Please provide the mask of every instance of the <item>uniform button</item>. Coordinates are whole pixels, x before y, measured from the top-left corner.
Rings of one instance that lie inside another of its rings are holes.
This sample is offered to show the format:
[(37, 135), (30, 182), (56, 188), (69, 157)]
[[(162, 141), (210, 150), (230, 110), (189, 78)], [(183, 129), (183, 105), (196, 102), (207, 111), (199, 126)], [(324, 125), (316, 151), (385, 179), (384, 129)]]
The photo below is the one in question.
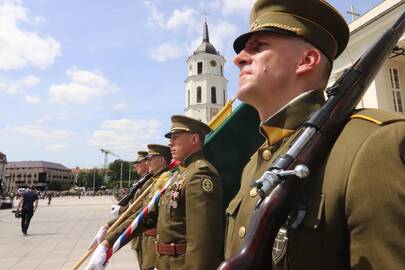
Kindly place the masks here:
[(271, 151), (268, 149), (267, 149), (263, 151), (262, 155), (264, 160), (269, 161), (271, 159), (272, 155)]
[(245, 234), (246, 234), (246, 230), (245, 227), (241, 226), (239, 229), (239, 230), (238, 234), (240, 238), (244, 238)]
[(257, 194), (257, 188), (255, 187), (253, 187), (250, 191), (249, 193), (251, 197), (255, 197)]

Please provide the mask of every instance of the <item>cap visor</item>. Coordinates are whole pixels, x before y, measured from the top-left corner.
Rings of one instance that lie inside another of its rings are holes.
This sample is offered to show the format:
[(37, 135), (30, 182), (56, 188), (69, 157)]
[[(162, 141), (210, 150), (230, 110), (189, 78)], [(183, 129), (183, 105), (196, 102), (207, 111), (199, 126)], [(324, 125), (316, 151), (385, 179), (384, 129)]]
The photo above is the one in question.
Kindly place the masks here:
[(170, 139), (172, 134), (172, 132), (170, 132), (166, 134), (163, 136)]
[(233, 44), (233, 47), (236, 53), (239, 54), (244, 48), (247, 41), (248, 41), (252, 34), (261, 32), (265, 32), (283, 34), (297, 36), (295, 33), (287, 31), (282, 29), (274, 28), (264, 28), (262, 29), (250, 32), (243, 34), (236, 38)]

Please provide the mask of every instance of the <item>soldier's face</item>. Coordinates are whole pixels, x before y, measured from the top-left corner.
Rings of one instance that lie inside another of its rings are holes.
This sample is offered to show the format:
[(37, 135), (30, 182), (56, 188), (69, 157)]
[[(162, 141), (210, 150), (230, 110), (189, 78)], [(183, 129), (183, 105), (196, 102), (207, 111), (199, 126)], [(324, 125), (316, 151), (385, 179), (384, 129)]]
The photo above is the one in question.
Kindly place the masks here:
[(160, 155), (153, 155), (147, 159), (146, 163), (148, 167), (149, 172), (153, 174), (157, 173), (163, 169), (162, 166), (163, 162), (162, 161), (163, 157)]
[(176, 132), (171, 135), (171, 136), (169, 144), (170, 149), (173, 159), (180, 161), (183, 161), (188, 155), (192, 154), (193, 150), (192, 146), (193, 140), (193, 136), (197, 134), (192, 134), (188, 132)]
[(239, 81), (239, 88), (236, 96), (241, 100), (257, 108), (263, 106), (272, 106), (283, 98), (283, 90), (289, 86), (290, 78), (295, 72), (299, 59), (294, 43), (295, 39), (293, 38), (278, 34), (260, 32), (252, 34), (247, 42), (244, 49), (234, 58), (234, 64), (238, 66), (240, 70)]
[(146, 162), (147, 161), (143, 160), (141, 161), (135, 165), (135, 168), (136, 172), (140, 175), (144, 175), (148, 170), (148, 166), (147, 168)]

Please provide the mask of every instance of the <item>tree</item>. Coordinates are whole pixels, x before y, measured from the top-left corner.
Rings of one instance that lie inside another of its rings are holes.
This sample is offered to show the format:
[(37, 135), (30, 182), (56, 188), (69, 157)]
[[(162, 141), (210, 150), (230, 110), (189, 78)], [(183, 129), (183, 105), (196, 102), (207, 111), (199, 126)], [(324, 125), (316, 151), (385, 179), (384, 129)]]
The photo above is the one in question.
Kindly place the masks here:
[(102, 187), (103, 183), (103, 178), (101, 174), (100, 175), (99, 170), (96, 169), (94, 172), (94, 170), (82, 171), (78, 174), (78, 178), (77, 179), (78, 186), (82, 186), (87, 188), (85, 189), (89, 189), (92, 190), (93, 188), (93, 180), (95, 180), (95, 187), (97, 191), (101, 185)]
[(59, 191), (67, 190), (71, 188), (71, 184), (70, 183), (66, 183), (59, 181), (50, 181), (48, 185), (48, 190)]
[(133, 170), (132, 163), (119, 159), (117, 159), (108, 165), (108, 170), (107, 174), (109, 183), (114, 182), (119, 182), (121, 179), (121, 162), (122, 164), (122, 182), (126, 181), (126, 183), (129, 179), (129, 166), (131, 166), (131, 181), (133, 184), (134, 180), (139, 179), (139, 175)]

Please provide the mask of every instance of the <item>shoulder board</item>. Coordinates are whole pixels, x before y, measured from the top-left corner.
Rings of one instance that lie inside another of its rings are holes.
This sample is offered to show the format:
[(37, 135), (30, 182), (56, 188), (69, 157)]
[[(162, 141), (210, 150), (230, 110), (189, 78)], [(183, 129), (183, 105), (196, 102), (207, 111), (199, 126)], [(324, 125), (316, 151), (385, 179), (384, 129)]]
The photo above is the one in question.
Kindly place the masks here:
[(349, 118), (354, 119), (360, 119), (371, 122), (377, 125), (382, 126), (396, 122), (403, 121), (405, 121), (405, 116), (402, 115), (397, 113), (389, 112), (376, 109), (362, 109), (357, 111)]
[(197, 160), (195, 163), (198, 169), (199, 168), (204, 168), (209, 167), (209, 163), (205, 160)]
[(168, 172), (166, 172), (162, 173), (156, 181), (154, 187), (154, 192), (159, 190), (163, 187), (166, 182), (171, 176), (172, 175), (169, 170)]

